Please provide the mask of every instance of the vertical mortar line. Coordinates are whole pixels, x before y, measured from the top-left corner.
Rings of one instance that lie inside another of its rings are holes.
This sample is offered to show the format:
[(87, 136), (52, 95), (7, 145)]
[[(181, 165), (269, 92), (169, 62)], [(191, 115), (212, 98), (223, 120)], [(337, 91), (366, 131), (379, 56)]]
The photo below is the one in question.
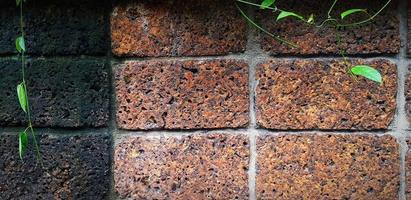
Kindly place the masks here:
[[(245, 57), (249, 66), (249, 116), (250, 122), (247, 133), (249, 137), (250, 152), (250, 156), (248, 176), (249, 200), (256, 200), (256, 178), (257, 168), (256, 164), (257, 160), (257, 146), (256, 142), (258, 134), (256, 118), (256, 108), (255, 110), (256, 101), (255, 103), (257, 79), (256, 81), (256, 65), (263, 59), (264, 59), (262, 51), (258, 42), (258, 37), (255, 30), (247, 24), (248, 29), (247, 34), (247, 44), (245, 53)], [(253, 10), (250, 6), (247, 10), (247, 14), (253, 18), (254, 18), (254, 14)]]
[(407, 130), (409, 125), (406, 114), (405, 107), (406, 103), (405, 94), (405, 83), (406, 77), (408, 73), (407, 58), (407, 0), (400, 0), (398, 5), (399, 21), (400, 40), (401, 44), (400, 48), (400, 52), (398, 56), (397, 65), (398, 84), (397, 93), (397, 108), (395, 126), (394, 131), (394, 135), (397, 139), (399, 144), (400, 150), (400, 181), (399, 200), (405, 200), (406, 198), (405, 189), (406, 191), (406, 180), (405, 157), (408, 150), (408, 146), (406, 142)]
[(114, 65), (112, 53), (111, 48), (111, 13), (114, 7), (113, 2), (110, 2), (109, 6), (106, 9), (106, 20), (108, 23), (106, 29), (108, 40), (107, 48), (106, 61), (108, 65), (109, 81), (109, 116), (108, 133), (111, 137), (110, 160), (110, 189), (109, 193), (107, 197), (108, 200), (113, 200), (118, 199), (115, 191), (114, 182), (114, 156), (115, 142), (117, 133), (116, 118), (116, 102), (115, 79), (114, 75), (115, 73), (113, 65)]

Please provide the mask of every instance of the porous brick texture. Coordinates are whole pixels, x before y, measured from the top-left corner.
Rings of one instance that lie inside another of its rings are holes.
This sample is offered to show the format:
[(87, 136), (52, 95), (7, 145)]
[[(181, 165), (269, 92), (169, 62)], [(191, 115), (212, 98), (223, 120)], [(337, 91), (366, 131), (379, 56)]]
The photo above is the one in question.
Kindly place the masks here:
[(248, 178), (247, 174), (249, 159), (249, 146), (248, 137), (244, 135), (212, 134), (210, 135), (197, 135), (185, 136), (181, 138), (160, 138), (128, 137), (116, 146), (114, 158), (114, 174), (115, 188), (121, 198), (140, 199), (248, 199)]
[(35, 152), (31, 146), (31, 151), (27, 152), (23, 162), (19, 159), (18, 137), (16, 132), (12, 135), (0, 135), (0, 199), (9, 200), (48, 199), (103, 199), (108, 195), (110, 180), (110, 168), (109, 157), (111, 140), (108, 135), (90, 136), (64, 136), (56, 137), (43, 135), (38, 137), (44, 166), (43, 169), (40, 164), (36, 163)]
[[(40, 127), (98, 127), (105, 126), (108, 120), (109, 94), (109, 69), (104, 59), (85, 59), (57, 58), (55, 59), (33, 59), (28, 61), (28, 65), (26, 73), (31, 112), (34, 125)], [(16, 87), (21, 81), (21, 66), (20, 62), (12, 58), (0, 59), (0, 73), (2, 77), (0, 81), (0, 126), (17, 126), (26, 124), (24, 113), (21, 109), (18, 100), (16, 92)]]
[[(339, 54), (340, 48), (348, 54), (393, 54), (398, 53), (400, 48), (399, 21), (397, 12), (398, 4), (396, 1), (392, 1), (388, 7), (379, 15), (369, 23), (359, 26), (342, 28), (341, 31), (326, 25), (320, 29), (306, 24), (291, 17), (275, 23), (276, 14), (268, 10), (265, 13), (258, 9), (257, 14), (258, 23), (273, 34), (296, 44), (300, 48), (293, 48), (288, 45), (283, 44), (263, 33), (260, 42), (262, 48), (270, 53), (274, 55), (281, 54), (308, 55)], [(278, 7), (287, 10), (291, 10), (307, 18), (314, 13), (316, 23), (326, 19), (327, 12), (334, 1), (292, 0), (290, 1), (278, 1)], [(335, 18), (339, 19), (342, 12), (353, 8), (367, 8), (368, 13), (375, 13), (387, 2), (381, 1), (364, 0), (360, 1), (339, 1), (331, 15)], [(368, 19), (369, 15), (363, 13), (350, 15), (341, 24), (348, 24)], [(317, 14), (320, 11), (324, 11), (322, 16)], [(327, 25), (333, 25), (332, 21)]]
[(217, 128), (233, 128), (246, 126), (249, 122), (248, 67), (243, 61), (229, 60), (198, 60), (178, 61), (169, 60), (165, 61), (132, 61), (116, 66), (117, 117), (118, 127), (125, 129), (184, 129)]
[[(256, 111), (258, 124), (262, 127), (272, 129), (344, 129), (356, 130), (387, 129), (395, 114), (397, 85), (396, 65), (389, 61), (380, 59), (374, 60), (349, 60), (350, 65), (345, 65), (343, 60), (300, 59), (296, 60), (274, 59), (261, 64), (257, 68)], [(353, 77), (349, 71), (350, 67), (357, 64), (367, 64), (374, 67), (380, 71), (383, 77), (383, 84), (381, 85), (361, 77)]]
[[(44, 55), (79, 55), (83, 54), (92, 55), (104, 55), (110, 50), (109, 23), (108, 12), (110, 4), (108, 0), (93, 0), (83, 1), (61, 0), (57, 1), (51, 0), (41, 0), (39, 1), (27, 1), (24, 5), (25, 25), (27, 50), (29, 54)], [(14, 45), (16, 37), (19, 35), (19, 11), (15, 1), (4, 0), (0, 2), (0, 54), (12, 54), (17, 53)]]
[(406, 143), (407, 141), (408, 149), (408, 150), (406, 154), (405, 166), (406, 182), (406, 187), (405, 192), (407, 200), (410, 200), (411, 198), (411, 139), (409, 138), (407, 138)]
[(256, 185), (257, 199), (385, 199), (390, 200), (398, 198), (400, 179), (399, 147), (395, 138), (387, 135), (382, 136), (368, 135), (330, 135), (308, 134), (301, 134), (297, 135), (283, 135), (273, 136), (265, 135), (258, 138), (257, 143), (257, 170)]
[(408, 120), (409, 121), (411, 122), (411, 74), (408, 74), (407, 77), (405, 85), (405, 93), (406, 103), (405, 108)]
[(202, 1), (192, 0), (172, 0), (166, 1), (152, 0), (150, 1), (120, 1), (116, 4), (111, 16), (111, 27), (112, 49), (113, 53), (118, 56), (135, 56), (139, 57), (158, 56), (188, 56), (211, 55), (223, 55), (233, 52), (240, 52), (244, 50), (246, 45), (246, 24), (231, 1), (206, 0)]

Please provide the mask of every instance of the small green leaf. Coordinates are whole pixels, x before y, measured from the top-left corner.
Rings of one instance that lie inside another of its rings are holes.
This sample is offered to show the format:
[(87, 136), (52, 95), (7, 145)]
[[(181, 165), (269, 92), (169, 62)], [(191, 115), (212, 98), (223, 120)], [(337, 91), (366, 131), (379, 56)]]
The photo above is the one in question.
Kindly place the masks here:
[(26, 88), (24, 83), (20, 83), (17, 87), (17, 92), (20, 105), (23, 111), (27, 113), (27, 101)]
[(276, 20), (278, 21), (284, 18), (288, 17), (292, 16), (290, 17), (295, 17), (301, 20), (305, 20), (303, 19), (305, 18), (295, 13), (286, 11), (281, 11), (281, 12), (278, 16)]
[(25, 42), (24, 38), (21, 36), (17, 38), (16, 41), (16, 50), (20, 53), (22, 53), (26, 51)]
[(355, 13), (360, 12), (368, 13), (367, 12), (365, 9), (351, 9), (346, 11), (345, 10), (342, 14), (341, 12), (341, 19), (343, 19), (348, 16)]
[(19, 6), (21, 2), (21, 0), (16, 0), (16, 5)]
[(356, 75), (362, 76), (373, 81), (380, 83), (382, 83), (382, 77), (379, 71), (367, 65), (357, 65), (351, 69), (351, 72)]
[(275, 0), (264, 0), (261, 4), (260, 8), (263, 9), (267, 8), (268, 7), (269, 7), (275, 3)]
[(314, 14), (311, 14), (308, 19), (307, 22), (311, 24), (314, 24), (315, 20), (314, 22)]
[(26, 132), (20, 132), (19, 135), (19, 155), (21, 160), (23, 160), (23, 156), (25, 153), (27, 149), (28, 145), (28, 137)]

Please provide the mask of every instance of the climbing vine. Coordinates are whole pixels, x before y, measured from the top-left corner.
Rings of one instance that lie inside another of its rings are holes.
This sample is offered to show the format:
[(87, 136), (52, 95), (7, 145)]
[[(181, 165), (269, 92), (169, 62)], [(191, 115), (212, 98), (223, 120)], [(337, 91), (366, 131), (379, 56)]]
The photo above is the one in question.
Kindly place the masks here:
[[(327, 17), (323, 20), (317, 21), (314, 14), (310, 14), (309, 16), (304, 16), (293, 11), (288, 11), (278, 7), (275, 0), (264, 0), (259, 4), (258, 4), (244, 0), (235, 0), (239, 3), (257, 7), (261, 9), (270, 9), (274, 13), (278, 13), (276, 21), (280, 21), (286, 18), (292, 18), (304, 22), (306, 25), (321, 28), (325, 26), (335, 29), (337, 33), (336, 38), (337, 44), (339, 48), (339, 53), (343, 58), (346, 65), (349, 66), (348, 60), (340, 44), (342, 39), (338, 32), (341, 28), (348, 27), (354, 27), (365, 24), (370, 22), (384, 10), (391, 2), (391, 0), (387, 0), (378, 11), (372, 14), (368, 12), (366, 8), (352, 8), (340, 13), (338, 18), (333, 16), (332, 14), (339, 0), (334, 0), (327, 12)], [(375, 82), (382, 83), (382, 77), (378, 70), (368, 65), (358, 65), (349, 67), (352, 74), (362, 76)], [(293, 48), (297, 48), (299, 46), (278, 36), (273, 34), (258, 24), (245, 13), (237, 3), (236, 5), (242, 16), (254, 27), (278, 41)], [(351, 16), (358, 13), (367, 13), (368, 18), (355, 22), (347, 23), (344, 21)]]
[(25, 71), (27, 66), (25, 55), (26, 51), (24, 23), (23, 9), (23, 5), (26, 0), (16, 0), (16, 4), (20, 11), (19, 26), (20, 30), (20, 34), (15, 41), (15, 46), (20, 58), (21, 64), (21, 82), (17, 86), (17, 93), (20, 106), (22, 110), (25, 114), (27, 121), (27, 125), (25, 129), (19, 133), (19, 156), (22, 161), (23, 157), (27, 149), (29, 143), (29, 139), (28, 135), (31, 134), (34, 144), (36, 151), (36, 158), (38, 163), (39, 161), (42, 165), (42, 160), (35, 132), (33, 127), (32, 122), (30, 111), (30, 107), (27, 89), (27, 84)]

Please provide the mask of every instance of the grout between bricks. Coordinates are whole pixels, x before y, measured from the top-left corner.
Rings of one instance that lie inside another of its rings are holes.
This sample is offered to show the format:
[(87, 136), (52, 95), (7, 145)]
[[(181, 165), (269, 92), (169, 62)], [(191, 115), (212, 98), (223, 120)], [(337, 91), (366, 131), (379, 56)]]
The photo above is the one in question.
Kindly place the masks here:
[(397, 64), (397, 72), (398, 76), (397, 81), (397, 95), (396, 97), (397, 107), (392, 129), (391, 135), (396, 138), (399, 145), (400, 163), (400, 187), (398, 196), (400, 200), (406, 200), (406, 170), (405, 166), (406, 156), (408, 150), (408, 146), (406, 142), (406, 139), (408, 135), (408, 131), (409, 124), (406, 113), (405, 108), (406, 103), (405, 94), (405, 85), (406, 79), (408, 72), (407, 49), (407, 31), (408, 33), (407, 24), (407, 0), (400, 0), (398, 9), (400, 24), (399, 28), (401, 45), (400, 50), (396, 64)]

